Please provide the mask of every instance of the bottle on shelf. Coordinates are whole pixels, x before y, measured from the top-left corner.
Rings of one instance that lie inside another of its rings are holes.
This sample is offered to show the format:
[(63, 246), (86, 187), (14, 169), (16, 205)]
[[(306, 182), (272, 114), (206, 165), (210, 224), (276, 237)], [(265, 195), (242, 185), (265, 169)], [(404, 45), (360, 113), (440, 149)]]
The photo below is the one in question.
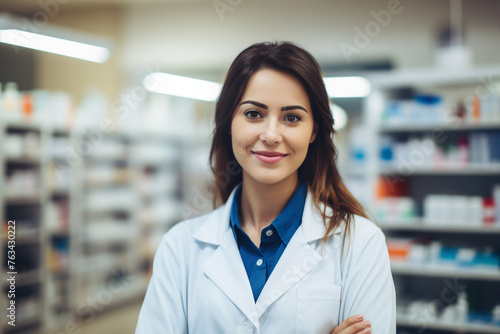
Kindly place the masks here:
[(456, 308), (457, 320), (462, 323), (467, 322), (468, 318), (469, 307), (468, 306), (467, 296), (466, 292), (459, 292), (458, 297), (457, 303), (456, 304)]
[(8, 82), (5, 87), (5, 91), (3, 95), (2, 101), (3, 113), (6, 119), (19, 120), (20, 112), (20, 95), (17, 84), (14, 82)]

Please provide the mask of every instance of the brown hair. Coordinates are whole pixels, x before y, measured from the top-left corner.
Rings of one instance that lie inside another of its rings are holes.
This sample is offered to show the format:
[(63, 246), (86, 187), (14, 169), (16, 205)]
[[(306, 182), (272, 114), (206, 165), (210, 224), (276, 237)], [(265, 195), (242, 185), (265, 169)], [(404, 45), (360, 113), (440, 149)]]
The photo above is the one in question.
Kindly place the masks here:
[[(310, 53), (290, 42), (266, 42), (254, 44), (242, 51), (231, 64), (215, 108), (215, 126), (210, 154), (211, 169), (216, 179), (215, 189), (214, 206), (225, 203), (234, 187), (242, 181), (241, 168), (237, 162), (232, 150), (230, 132), (233, 114), (246, 89), (249, 80), (253, 74), (262, 69), (271, 69), (291, 74), (301, 82), (309, 98), (315, 125), (318, 131), (315, 141), (309, 145), (307, 156), (298, 171), (299, 181), (305, 181), (309, 186), (312, 193), (312, 199), (316, 207), (322, 214), (326, 230), (323, 242), (344, 222), (347, 233), (344, 234), (343, 243), (350, 229), (354, 214), (367, 217), (362, 206), (347, 189), (342, 180), (336, 166), (337, 152), (332, 139), (334, 120), (329, 105), (329, 100), (318, 64)], [(326, 212), (327, 206), (333, 209), (330, 217)], [(223, 175), (225, 182), (219, 182)], [(322, 209), (320, 203), (326, 204)], [(232, 165), (237, 168), (228, 168)]]

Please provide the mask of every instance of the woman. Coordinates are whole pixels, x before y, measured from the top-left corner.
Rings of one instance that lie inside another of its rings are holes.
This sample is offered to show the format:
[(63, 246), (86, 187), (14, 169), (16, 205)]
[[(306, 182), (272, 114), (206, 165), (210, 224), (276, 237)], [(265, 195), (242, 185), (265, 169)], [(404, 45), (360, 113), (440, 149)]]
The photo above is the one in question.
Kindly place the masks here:
[(154, 259), (153, 273), (139, 318), (136, 334), (157, 333), (314, 333), (343, 334), (360, 333), (395, 334), (395, 294), (384, 235), (378, 227), (367, 219), (363, 208), (344, 186), (335, 164), (336, 152), (332, 139), (333, 121), (328, 98), (318, 64), (308, 52), (290, 43), (259, 43), (251, 46), (239, 54), (230, 67), (216, 107), (214, 134), (210, 157), (216, 182), (214, 203), (221, 202), (221, 206), (209, 214), (177, 224), (165, 235)]

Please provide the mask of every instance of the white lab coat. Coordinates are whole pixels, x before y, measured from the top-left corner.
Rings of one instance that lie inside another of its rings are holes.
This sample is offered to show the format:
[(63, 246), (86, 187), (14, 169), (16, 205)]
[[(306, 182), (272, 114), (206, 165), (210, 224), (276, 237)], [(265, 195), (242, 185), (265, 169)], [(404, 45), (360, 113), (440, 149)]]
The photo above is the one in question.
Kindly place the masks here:
[(336, 326), (352, 315), (361, 314), (372, 323), (372, 334), (395, 334), (395, 292), (384, 234), (375, 224), (362, 217), (356, 216), (348, 254), (342, 261), (340, 255), (343, 230), (337, 230), (322, 249), (321, 242), (325, 230), (321, 217), (314, 207), (309, 190), (306, 200), (301, 225), (290, 241), (256, 302), (229, 222), (231, 207), (235, 191), (233, 191), (225, 205), (206, 215), (185, 221), (176, 225), (165, 234), (154, 258), (153, 273), (140, 313), (135, 334), (184, 334), (235, 334), (239, 333), (284, 334), (330, 334)]

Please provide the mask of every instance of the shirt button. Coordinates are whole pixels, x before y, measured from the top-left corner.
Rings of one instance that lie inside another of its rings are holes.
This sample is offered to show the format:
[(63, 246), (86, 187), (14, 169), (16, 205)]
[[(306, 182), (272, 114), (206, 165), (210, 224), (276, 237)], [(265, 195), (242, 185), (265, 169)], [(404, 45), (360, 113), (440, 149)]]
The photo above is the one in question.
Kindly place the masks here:
[(262, 259), (258, 259), (256, 263), (257, 266), (261, 266), (263, 264), (263, 260)]
[(266, 236), (270, 237), (271, 236), (273, 235), (273, 231), (272, 230), (268, 230), (267, 232), (266, 230)]

